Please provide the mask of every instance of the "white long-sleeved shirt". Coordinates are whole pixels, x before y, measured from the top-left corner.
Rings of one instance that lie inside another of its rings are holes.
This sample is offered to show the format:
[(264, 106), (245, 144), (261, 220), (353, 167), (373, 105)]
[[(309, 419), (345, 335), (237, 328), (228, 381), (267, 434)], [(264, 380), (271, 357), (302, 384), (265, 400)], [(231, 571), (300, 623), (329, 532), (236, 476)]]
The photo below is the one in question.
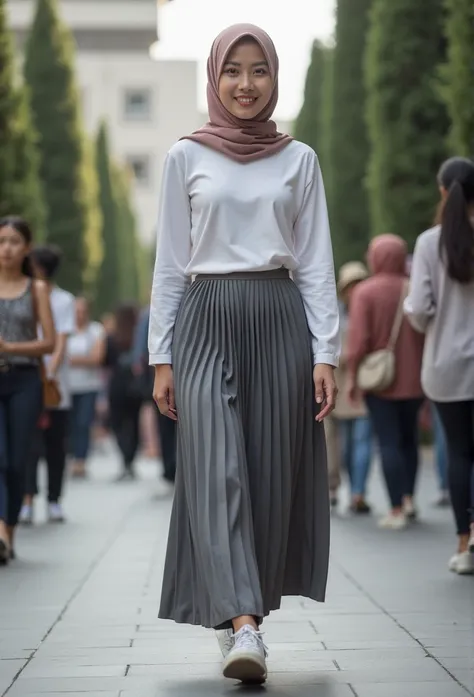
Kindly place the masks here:
[(425, 393), (430, 399), (440, 402), (470, 401), (474, 399), (474, 281), (467, 284), (461, 284), (448, 276), (446, 265), (439, 255), (440, 225), (426, 231), (419, 236), (416, 242), (411, 273), (410, 293), (405, 302), (404, 308), (410, 322), (415, 329), (426, 334), (421, 375), (422, 386)]
[(181, 300), (193, 276), (202, 273), (211, 274), (271, 270), (284, 267), (292, 271), (293, 278), (302, 295), (312, 341), (314, 363), (325, 363), (337, 366), (340, 352), (339, 318), (332, 249), (323, 181), (316, 154), (305, 144), (295, 141), (273, 156), (246, 164), (238, 163), (207, 147), (190, 140), (182, 140), (172, 147), (165, 162), (158, 227), (157, 253), (152, 289), (149, 337), (150, 364), (172, 364), (172, 341), (174, 325)]

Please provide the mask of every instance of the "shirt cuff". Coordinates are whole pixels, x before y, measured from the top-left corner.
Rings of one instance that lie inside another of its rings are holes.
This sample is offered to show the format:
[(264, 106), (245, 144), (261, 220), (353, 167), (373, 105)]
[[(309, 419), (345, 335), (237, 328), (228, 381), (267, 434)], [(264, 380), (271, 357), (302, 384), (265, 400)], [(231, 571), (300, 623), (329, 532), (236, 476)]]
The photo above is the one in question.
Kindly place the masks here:
[(171, 353), (167, 354), (150, 354), (149, 359), (149, 365), (153, 365), (172, 364), (172, 357)]
[(313, 356), (313, 365), (322, 364), (328, 364), (334, 367), (339, 367), (339, 358), (336, 354), (328, 353), (318, 353)]

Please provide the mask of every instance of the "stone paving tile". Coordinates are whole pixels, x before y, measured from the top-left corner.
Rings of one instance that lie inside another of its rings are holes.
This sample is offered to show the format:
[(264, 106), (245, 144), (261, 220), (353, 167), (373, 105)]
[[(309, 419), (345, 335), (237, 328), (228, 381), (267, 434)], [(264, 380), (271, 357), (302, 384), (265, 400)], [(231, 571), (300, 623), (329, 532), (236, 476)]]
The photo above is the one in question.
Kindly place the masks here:
[(48, 678), (57, 678), (118, 677), (126, 676), (127, 668), (127, 664), (115, 665), (75, 665), (54, 661), (45, 661), (41, 659), (33, 658), (23, 671), (21, 678), (27, 680), (33, 678), (37, 679)]
[[(221, 662), (216, 656), (214, 662), (204, 663), (200, 662), (196, 663), (187, 662), (180, 665), (131, 665), (128, 676), (156, 675), (162, 677), (168, 677), (184, 675), (197, 676), (202, 676), (213, 675), (217, 678), (221, 678)], [(287, 660), (281, 661), (269, 659), (268, 664), (269, 675), (275, 676), (280, 673), (291, 673), (295, 672), (302, 675), (306, 672), (313, 671), (324, 673), (338, 670), (333, 661), (329, 659), (314, 659), (310, 661)]]
[(227, 685), (213, 681), (205, 684), (198, 683), (158, 685), (145, 690), (125, 690), (120, 692), (120, 697), (230, 697), (236, 695), (245, 694), (245, 697), (285, 697), (354, 697), (354, 693), (348, 685), (327, 684), (317, 685), (284, 686), (268, 684), (265, 689), (246, 687), (245, 691), (236, 689), (233, 684)]
[(7, 690), (16, 675), (22, 667), (24, 663), (22, 660), (0, 660), (0, 694)]
[(358, 683), (353, 684), (354, 691), (357, 697), (399, 697), (404, 694), (410, 697), (466, 697), (466, 691), (460, 686), (451, 682), (438, 684), (430, 683), (400, 683), (369, 685), (365, 685)]
[[(210, 630), (177, 625), (156, 619), (171, 500), (149, 494), (152, 486), (159, 493), (155, 466), (139, 465), (145, 480), (121, 487), (109, 483), (116, 466), (111, 458), (96, 462), (93, 481), (69, 485), (66, 507), (71, 522), (64, 526), (40, 525), (20, 533), (19, 550), (23, 558), (0, 575), (0, 596), (9, 598), (8, 606), (0, 607), (0, 651), (25, 664), (32, 650), (35, 654), (5, 697), (54, 696), (58, 694), (125, 697), (219, 697), (242, 693), (232, 682), (222, 679), (217, 641)], [(474, 611), (472, 579), (457, 579), (446, 571), (446, 560), (452, 552), (453, 535), (451, 513), (430, 508), (429, 504), (436, 494), (432, 470), (425, 466), (420, 487), (422, 522), (399, 535), (377, 530), (373, 519), (354, 519), (341, 512), (333, 520), (333, 550), (327, 604), (289, 597), (264, 624), (265, 642), (270, 646), (269, 681), (265, 690), (245, 690), (246, 695), (259, 694), (268, 697), (390, 697), (460, 697), (472, 693), (472, 670)], [(386, 507), (376, 476), (371, 483), (371, 497), (380, 513)], [(8, 686), (2, 683), (0, 671), (0, 696)]]
[[(51, 693), (51, 697), (85, 697), (85, 692), (59, 692), (55, 691), (54, 693)], [(94, 697), (120, 697), (120, 691), (94, 691)], [(22, 697), (45, 697), (45, 693), (32, 692), (22, 693)]]

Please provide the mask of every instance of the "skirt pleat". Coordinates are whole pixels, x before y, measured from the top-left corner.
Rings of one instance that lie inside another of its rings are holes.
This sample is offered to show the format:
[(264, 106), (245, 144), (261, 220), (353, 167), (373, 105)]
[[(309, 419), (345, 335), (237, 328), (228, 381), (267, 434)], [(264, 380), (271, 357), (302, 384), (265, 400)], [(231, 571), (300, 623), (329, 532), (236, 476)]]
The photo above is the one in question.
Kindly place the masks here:
[(177, 472), (159, 617), (207, 627), (231, 626), (231, 619), (244, 614), (262, 618), (280, 607), (282, 595), (299, 595), (323, 602), (327, 583), (329, 548), (329, 504), (324, 426), (316, 421), (310, 336), (300, 293), (291, 279), (260, 276), (252, 278), (198, 279), (188, 289), (178, 313), (173, 342), (173, 364), (178, 421)]

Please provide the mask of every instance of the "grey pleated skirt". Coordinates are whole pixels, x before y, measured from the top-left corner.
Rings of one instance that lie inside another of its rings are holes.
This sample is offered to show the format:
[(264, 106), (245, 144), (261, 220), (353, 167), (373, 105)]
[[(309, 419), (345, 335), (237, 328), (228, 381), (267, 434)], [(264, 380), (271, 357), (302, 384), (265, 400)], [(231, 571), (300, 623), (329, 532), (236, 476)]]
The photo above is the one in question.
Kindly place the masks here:
[(285, 270), (214, 277), (198, 276), (185, 295), (178, 314), (173, 338), (173, 361), (178, 427), (177, 471), (159, 618), (208, 627), (230, 627), (232, 618), (245, 614), (262, 618), (280, 607), (282, 595), (301, 595), (321, 602), (325, 598), (329, 551), (329, 505), (324, 426), (316, 421), (310, 337), (302, 299), (296, 285)]

